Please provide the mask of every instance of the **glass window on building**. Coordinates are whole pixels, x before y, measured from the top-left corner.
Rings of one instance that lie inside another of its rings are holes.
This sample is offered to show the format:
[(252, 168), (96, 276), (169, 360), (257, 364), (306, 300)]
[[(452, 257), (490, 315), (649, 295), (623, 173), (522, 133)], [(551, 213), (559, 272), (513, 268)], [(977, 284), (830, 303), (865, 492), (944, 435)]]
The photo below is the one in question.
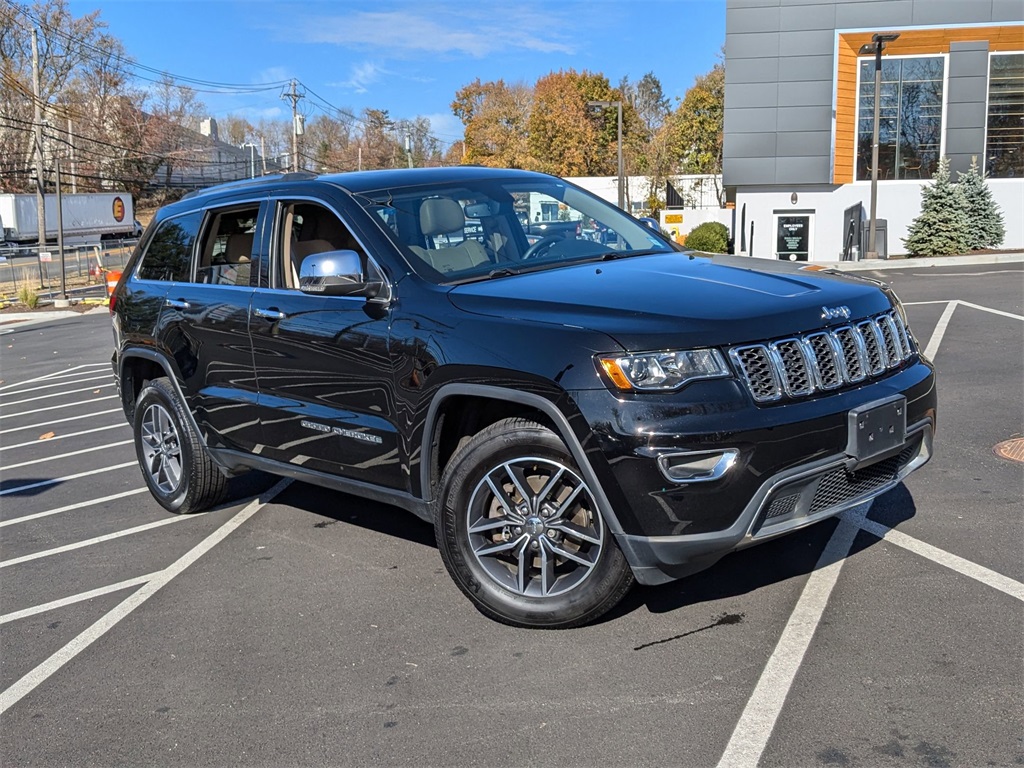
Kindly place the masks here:
[[(945, 58), (941, 56), (928, 57), (882, 58), (879, 116), (879, 180), (912, 179), (929, 179), (937, 167), (941, 150), (943, 89)], [(874, 57), (860, 59), (860, 86), (858, 104), (858, 124), (856, 174), (858, 181), (871, 179), (872, 139), (874, 115)]]
[(987, 176), (996, 178), (1019, 177), (1024, 176), (1024, 53), (993, 54), (990, 59), (985, 171)]

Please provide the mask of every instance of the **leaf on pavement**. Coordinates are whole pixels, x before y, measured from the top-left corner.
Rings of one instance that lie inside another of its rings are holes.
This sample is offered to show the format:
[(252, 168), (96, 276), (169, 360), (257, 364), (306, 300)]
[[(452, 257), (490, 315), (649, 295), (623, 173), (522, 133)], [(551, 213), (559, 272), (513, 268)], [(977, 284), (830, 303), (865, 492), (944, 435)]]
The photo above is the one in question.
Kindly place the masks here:
[(52, 431), (39, 435), (41, 436), (37, 439), (42, 440), (48, 440), (54, 437), (55, 433)]

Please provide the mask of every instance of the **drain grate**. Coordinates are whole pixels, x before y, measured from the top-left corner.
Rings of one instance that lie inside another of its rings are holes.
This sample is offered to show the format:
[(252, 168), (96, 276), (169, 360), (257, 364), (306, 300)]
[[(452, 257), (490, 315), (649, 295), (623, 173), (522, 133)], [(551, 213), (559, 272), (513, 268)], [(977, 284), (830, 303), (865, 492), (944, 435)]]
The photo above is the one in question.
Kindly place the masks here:
[(1024, 463), (1024, 438), (1016, 438), (1004, 441), (994, 446), (993, 450), (996, 456), (1015, 462)]

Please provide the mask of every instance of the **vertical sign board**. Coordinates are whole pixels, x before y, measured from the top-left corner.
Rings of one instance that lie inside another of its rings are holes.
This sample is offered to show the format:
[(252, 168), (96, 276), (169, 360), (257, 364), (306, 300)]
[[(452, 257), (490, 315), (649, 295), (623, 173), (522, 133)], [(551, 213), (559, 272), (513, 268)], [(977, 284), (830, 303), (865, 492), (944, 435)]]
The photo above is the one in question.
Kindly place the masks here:
[(807, 261), (809, 257), (811, 214), (797, 214), (795, 215), (776, 215), (777, 227), (776, 235), (777, 239), (776, 250), (779, 259), (793, 261)]

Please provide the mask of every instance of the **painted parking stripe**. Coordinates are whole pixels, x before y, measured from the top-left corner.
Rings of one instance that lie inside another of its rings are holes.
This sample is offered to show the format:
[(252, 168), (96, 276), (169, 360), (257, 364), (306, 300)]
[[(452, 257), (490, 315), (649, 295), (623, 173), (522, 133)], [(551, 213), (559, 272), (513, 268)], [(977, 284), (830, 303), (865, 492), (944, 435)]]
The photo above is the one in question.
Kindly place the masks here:
[(957, 302), (963, 306), (968, 307), (982, 311), (1013, 319), (1024, 321), (1024, 316), (1019, 315), (1000, 310), (993, 308), (975, 304), (970, 302), (962, 301)]
[(93, 417), (101, 415), (116, 413), (123, 413), (123, 408), (115, 408), (106, 410), (96, 411), (76, 416), (68, 417), (47, 422), (24, 426), (0, 430), (0, 435), (7, 434), (20, 431), (35, 430), (43, 429), (54, 425)]
[(33, 465), (39, 464), (94, 452), (118, 447), (133, 443), (134, 439), (129, 439), (112, 443), (59, 454), (42, 458), (9, 465), (4, 465), (0, 470), (7, 471)]
[(61, 608), (135, 586), (146, 583), (159, 573), (149, 574), (91, 590), (36, 606), (6, 614), (0, 616), (0, 625)]
[(113, 429), (128, 429), (127, 423), (118, 423), (91, 429), (59, 435), (44, 440), (38, 438), (25, 442), (16, 444), (0, 446), (0, 452), (24, 447), (37, 445), (42, 442), (51, 443), (58, 441), (80, 436)]
[(71, 407), (79, 407), (97, 402), (108, 400), (117, 399), (118, 395), (112, 395), (108, 396), (92, 398), (86, 401), (81, 401), (69, 403), (16, 413), (10, 414), (0, 414), (0, 419), (6, 418), (17, 417), (55, 410)]
[(27, 490), (38, 488), (61, 483), (81, 478), (132, 466), (138, 466), (137, 460), (100, 468), (65, 476), (13, 487), (2, 490), (0, 490), (0, 496), (22, 493)]
[(719, 768), (750, 768), (757, 765), (770, 737), (804, 656), (818, 625), (845, 560), (860, 528), (858, 521), (865, 517), (869, 504), (863, 504), (841, 517), (839, 524), (822, 553), (772, 654), (767, 663), (718, 763)]
[(54, 509), (22, 516), (0, 522), (0, 528), (59, 514), (66, 512), (106, 503), (130, 496), (149, 492), (147, 488), (140, 488), (91, 500), (64, 506)]
[(105, 384), (97, 384), (78, 389), (67, 390), (56, 393), (52, 393), (10, 402), (3, 403), (4, 408), (9, 408), (16, 405), (43, 400), (52, 400), (56, 398), (79, 393), (99, 390), (116, 386), (116, 382), (110, 381)]
[(7, 397), (16, 396), (41, 390), (59, 387), (66, 386), (70, 383), (78, 383), (103, 380), (111, 381), (113, 377), (109, 374), (93, 376), (82, 378), (77, 378), (72, 382), (58, 382), (50, 384), (42, 384), (28, 388), (22, 391), (6, 391), (0, 392), (0, 398)]
[(80, 375), (84, 372), (83, 369), (101, 367), (110, 367), (110, 362), (103, 363), (94, 363), (84, 364), (61, 370), (37, 377), (0, 386), (0, 392), (33, 383), (43, 381), (49, 381), (54, 379), (71, 377)]
[(958, 301), (951, 301), (947, 305), (940, 318), (924, 351), (924, 356), (933, 361), (955, 310), (959, 303)]
[(195, 518), (180, 516), (164, 518), (153, 522), (114, 532), (89, 539), (50, 549), (40, 551), (8, 560), (0, 561), (0, 569), (5, 568), (98, 544), (161, 527), (177, 523)]
[(120, 622), (207, 552), (214, 547), (267, 504), (292, 481), (285, 479), (278, 483), (213, 532), (195, 547), (161, 572), (83, 632), (0, 694), (0, 715), (36, 688)]
[(912, 552), (1004, 593), (1024, 602), (1024, 584), (985, 567), (933, 546), (872, 520), (866, 519), (859, 524), (866, 531), (888, 542)]

